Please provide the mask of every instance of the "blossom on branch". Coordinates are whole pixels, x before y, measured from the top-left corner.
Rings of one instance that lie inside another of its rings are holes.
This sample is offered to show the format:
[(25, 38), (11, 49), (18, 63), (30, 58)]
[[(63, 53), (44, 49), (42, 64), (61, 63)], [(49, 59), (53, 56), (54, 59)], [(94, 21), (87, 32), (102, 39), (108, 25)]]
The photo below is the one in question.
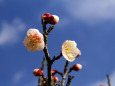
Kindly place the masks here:
[(66, 40), (63, 44), (61, 50), (62, 54), (66, 60), (70, 61), (71, 62), (75, 60), (75, 58), (79, 53), (79, 48), (78, 50), (77, 45), (75, 41)]
[(39, 31), (38, 29), (29, 29), (27, 32), (27, 36), (25, 38), (23, 42), (24, 46), (27, 47), (28, 51), (31, 52), (35, 52), (41, 50), (45, 49), (44, 48), (44, 40), (43, 36)]

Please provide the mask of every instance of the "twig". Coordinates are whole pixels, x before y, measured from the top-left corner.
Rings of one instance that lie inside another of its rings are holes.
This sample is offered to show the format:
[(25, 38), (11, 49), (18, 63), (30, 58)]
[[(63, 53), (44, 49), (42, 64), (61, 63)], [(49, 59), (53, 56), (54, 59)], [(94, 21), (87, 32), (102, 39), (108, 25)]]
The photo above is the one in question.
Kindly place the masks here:
[(111, 86), (110, 78), (109, 74), (107, 74), (108, 84), (108, 86)]
[(45, 45), (44, 50), (43, 50), (47, 61), (47, 65), (48, 75), (48, 86), (51, 86), (51, 66), (49, 53), (47, 47), (47, 35), (48, 37), (47, 32), (46, 24), (42, 18), (42, 24), (44, 33), (43, 33)]
[[(44, 56), (43, 58), (41, 70), (43, 72), (45, 65), (46, 60)], [(43, 76), (39, 76), (38, 82), (38, 86), (41, 86), (42, 85), (41, 80), (42, 82), (42, 77), (44, 78), (44, 76)]]
[(66, 85), (66, 86), (70, 86), (70, 84), (72, 80), (74, 77), (75, 76), (70, 76), (69, 74), (68, 79), (68, 81)]
[(52, 65), (54, 61), (60, 59), (62, 55), (62, 53), (60, 53), (60, 55), (56, 57), (54, 56), (52, 60), (51, 59), (51, 63)]
[(47, 36), (54, 28), (54, 26), (50, 26), (47, 32)]
[(54, 70), (56, 71), (55, 74), (57, 73), (61, 76), (63, 76), (63, 73), (59, 72), (60, 71)]
[(70, 61), (66, 61), (66, 64), (64, 69), (64, 73), (62, 77), (62, 81), (61, 86), (64, 86), (65, 82), (66, 76), (68, 73), (67, 68), (68, 70), (69, 62)]

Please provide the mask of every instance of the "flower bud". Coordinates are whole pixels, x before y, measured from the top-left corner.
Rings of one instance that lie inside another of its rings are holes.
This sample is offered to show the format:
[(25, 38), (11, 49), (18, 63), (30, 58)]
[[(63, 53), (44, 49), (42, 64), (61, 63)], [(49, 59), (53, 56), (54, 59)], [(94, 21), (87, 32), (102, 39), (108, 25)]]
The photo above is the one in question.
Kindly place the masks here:
[(81, 56), (81, 52), (78, 48), (79, 53), (78, 53), (77, 57)]
[(39, 69), (34, 69), (33, 74), (35, 76), (43, 75), (43, 72)]
[(75, 64), (74, 66), (73, 64), (72, 70), (77, 71), (81, 70), (82, 69), (82, 65), (80, 64)]
[(52, 75), (53, 75), (57, 72), (55, 70), (51, 70)]
[(59, 21), (59, 17), (55, 15), (51, 15), (48, 13), (44, 13), (46, 14), (42, 15), (42, 19), (44, 20), (46, 24), (48, 23), (54, 25), (58, 23)]
[(57, 82), (58, 81), (58, 77), (57, 76), (53, 76), (54, 80), (54, 82)]
[(50, 13), (45, 13), (44, 15), (49, 18), (51, 16)]
[(56, 24), (59, 22), (59, 17), (55, 15), (52, 15), (49, 20), (49, 24), (55, 25)]

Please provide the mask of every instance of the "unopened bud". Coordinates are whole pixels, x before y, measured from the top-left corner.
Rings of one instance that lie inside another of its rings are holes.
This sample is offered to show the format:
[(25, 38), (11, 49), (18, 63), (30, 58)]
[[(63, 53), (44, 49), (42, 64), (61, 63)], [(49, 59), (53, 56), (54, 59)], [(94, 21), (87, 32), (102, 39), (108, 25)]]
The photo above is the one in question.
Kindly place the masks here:
[(59, 21), (59, 17), (55, 15), (52, 15), (50, 18), (49, 23), (53, 25), (57, 24)]
[(72, 70), (77, 71), (81, 70), (82, 69), (82, 65), (80, 64), (75, 64), (74, 66), (73, 64)]
[(39, 69), (34, 69), (33, 74), (35, 76), (43, 75), (43, 72)]
[(57, 72), (55, 70), (51, 70), (52, 75), (53, 75)]
[(53, 76), (54, 80), (54, 82), (57, 82), (58, 81), (58, 77), (57, 76)]

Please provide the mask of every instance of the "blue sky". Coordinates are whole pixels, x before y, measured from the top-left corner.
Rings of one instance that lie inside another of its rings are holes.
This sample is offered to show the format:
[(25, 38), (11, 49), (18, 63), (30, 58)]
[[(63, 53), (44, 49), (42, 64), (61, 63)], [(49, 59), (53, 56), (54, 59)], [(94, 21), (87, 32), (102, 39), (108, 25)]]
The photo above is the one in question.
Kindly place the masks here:
[[(55, 26), (55, 28), (51, 33), (48, 38), (48, 47), (50, 54), (51, 57), (56, 56), (60, 54), (61, 47), (64, 41), (67, 40), (74, 40), (77, 42), (78, 46), (82, 53), (81, 57), (77, 58), (74, 62), (71, 62), (69, 67), (70, 67), (76, 63), (79, 63), (83, 65), (83, 69), (81, 71), (77, 72), (73, 72), (70, 74), (75, 76), (70, 86), (98, 86), (101, 84), (105, 84), (103, 85), (107, 86), (106, 74), (108, 73), (110, 74), (112, 86), (114, 85), (115, 77), (115, 66), (114, 68), (115, 62), (115, 53), (114, 55), (115, 49), (115, 13), (115, 1), (113, 0), (46, 0), (0, 0), (0, 86), (37, 86), (37, 77), (34, 77), (32, 73), (34, 68), (40, 68), (43, 57), (44, 56), (43, 51), (36, 52), (32, 53), (33, 52), (28, 52), (26, 48), (24, 47), (22, 43), (26, 35), (27, 30), (30, 28), (37, 28), (42, 34), (41, 15), (42, 15), (47, 12), (56, 15), (58, 15), (60, 19), (59, 23)], [(63, 72), (63, 68), (65, 64), (66, 60), (62, 57), (61, 59), (57, 61), (53, 64), (52, 69), (59, 69), (59, 71)], [(46, 76), (46, 68), (44, 72)], [(61, 77), (57, 75), (60, 79), (62, 78)], [(49, 24), (47, 27), (50, 26)]]

